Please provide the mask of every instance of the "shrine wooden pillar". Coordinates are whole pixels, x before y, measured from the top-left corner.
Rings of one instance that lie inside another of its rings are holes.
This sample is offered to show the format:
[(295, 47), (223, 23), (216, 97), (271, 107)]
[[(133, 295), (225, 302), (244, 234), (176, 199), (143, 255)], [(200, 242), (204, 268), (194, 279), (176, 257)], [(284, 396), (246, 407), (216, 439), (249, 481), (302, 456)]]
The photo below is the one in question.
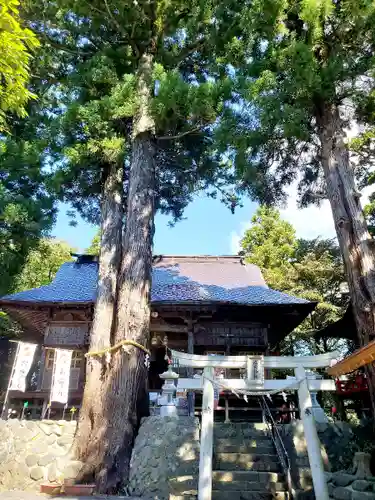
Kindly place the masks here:
[[(187, 320), (188, 332), (188, 341), (187, 352), (190, 354), (194, 354), (194, 340), (193, 321), (191, 318)], [(195, 397), (194, 392), (188, 392), (187, 396), (188, 402), (188, 412), (189, 416), (194, 416), (195, 410)], [(187, 371), (187, 377), (192, 378), (194, 374), (194, 369), (189, 367)]]

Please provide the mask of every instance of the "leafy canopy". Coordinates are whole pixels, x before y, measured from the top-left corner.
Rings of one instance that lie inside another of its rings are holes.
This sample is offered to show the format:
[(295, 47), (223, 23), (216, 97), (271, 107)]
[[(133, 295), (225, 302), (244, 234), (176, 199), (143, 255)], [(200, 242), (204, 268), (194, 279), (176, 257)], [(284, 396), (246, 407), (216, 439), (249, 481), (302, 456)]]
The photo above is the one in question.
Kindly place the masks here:
[[(30, 250), (25, 259), (25, 263), (20, 271), (12, 280), (11, 290), (13, 293), (30, 289), (46, 285), (51, 283), (61, 265), (66, 262), (72, 260), (71, 254), (74, 250), (70, 245), (65, 242), (49, 238), (41, 238), (35, 246)], [(5, 313), (0, 310), (0, 337), (4, 336), (17, 337), (21, 332), (20, 326)]]
[[(213, 131), (224, 110), (232, 90), (232, 75), (220, 60), (227, 52), (226, 43), (231, 40), (237, 28), (231, 19), (236, 3), (229, 2), (224, 6), (216, 0), (205, 2), (198, 0), (187, 3), (180, 0), (151, 2), (113, 1), (74, 2), (67, 0), (47, 4), (40, 1), (28, 3), (25, 12), (29, 25), (33, 26), (44, 48), (51, 53), (50, 76), (55, 82), (59, 101), (53, 112), (55, 119), (50, 127), (51, 149), (55, 170), (54, 187), (61, 199), (68, 201), (90, 221), (98, 222), (100, 211), (100, 196), (103, 180), (111, 165), (125, 165), (125, 189), (127, 185), (131, 148), (132, 121), (138, 109), (139, 102), (135, 89), (136, 76), (141, 56), (146, 50), (153, 54), (152, 97), (149, 106), (155, 121), (157, 182), (156, 191), (156, 205), (163, 213), (170, 213), (175, 220), (182, 216), (183, 210), (197, 191), (208, 190), (209, 196), (218, 196), (233, 209), (244, 186), (239, 182), (230, 162), (221, 156), (213, 141)], [(68, 68), (64, 76), (61, 68)]]
[(9, 134), (0, 136), (0, 289), (0, 296), (12, 290), (14, 278), (20, 271), (30, 250), (37, 245), (40, 238), (48, 234), (54, 222), (56, 213), (55, 196), (48, 191), (49, 175), (43, 161), (43, 156), (47, 148), (47, 142), (43, 134), (44, 125), (39, 112), (40, 108), (43, 104), (44, 99), (40, 99), (28, 105), (29, 112), (28, 116), (20, 119), (14, 118)]
[(316, 332), (341, 318), (347, 306), (348, 300), (347, 294), (343, 293), (343, 286), (345, 280), (343, 267), (339, 249), (333, 241), (319, 239), (309, 240), (297, 239), (293, 226), (281, 218), (280, 214), (277, 209), (266, 207), (260, 207), (254, 215), (251, 221), (251, 226), (245, 233), (241, 242), (242, 252), (246, 261), (259, 266), (267, 283), (271, 288), (283, 291), (291, 295), (318, 302), (316, 309), (286, 340), (284, 350), (301, 354), (325, 352), (329, 349), (333, 349), (344, 343), (340, 340), (324, 339), (315, 336)]
[(85, 253), (91, 255), (98, 255), (100, 254), (101, 234), (99, 230), (94, 236), (92, 239), (90, 246), (85, 250)]
[(39, 241), (37, 246), (29, 252), (25, 264), (20, 272), (15, 279), (13, 288), (15, 292), (26, 290), (46, 285), (52, 282), (58, 270), (63, 263), (73, 260), (71, 253), (75, 251), (68, 243), (50, 238), (44, 238)]
[(290, 289), (290, 276), (288, 276), (292, 268), (291, 261), (297, 246), (297, 242), (293, 226), (289, 223), (281, 219), (280, 214), (276, 209), (263, 206), (258, 209), (251, 220), (251, 228), (246, 231), (241, 242), (242, 252), (246, 257), (246, 261), (257, 265), (261, 270), (268, 285), (272, 288), (278, 290), (286, 290)]
[(284, 188), (292, 182), (298, 179), (302, 205), (317, 201), (326, 196), (320, 158), (320, 144), (318, 124), (326, 105), (342, 106), (344, 123), (353, 118), (360, 124), (366, 124), (369, 118), (362, 110), (371, 103), (373, 110), (375, 60), (373, 56), (375, 49), (375, 3), (371, 0), (358, 1), (354, 0), (258, 0), (245, 3), (241, 22), (242, 36), (238, 41), (237, 59), (233, 59), (237, 74), (237, 99), (235, 105), (226, 109), (228, 117), (216, 134), (224, 152), (229, 141), (232, 145), (231, 156), (238, 169), (253, 183), (253, 194), (263, 202), (274, 203), (286, 197)]
[(37, 97), (28, 89), (27, 84), (29, 80), (29, 65), (31, 56), (30, 52), (34, 51), (39, 45), (39, 43), (34, 33), (29, 29), (22, 26), (19, 11), (19, 0), (0, 0), (0, 51), (1, 55), (0, 64), (0, 74), (1, 78), (0, 89), (0, 132), (4, 132), (8, 128), (6, 124), (7, 113), (14, 113), (21, 117), (26, 115), (26, 105), (29, 99)]

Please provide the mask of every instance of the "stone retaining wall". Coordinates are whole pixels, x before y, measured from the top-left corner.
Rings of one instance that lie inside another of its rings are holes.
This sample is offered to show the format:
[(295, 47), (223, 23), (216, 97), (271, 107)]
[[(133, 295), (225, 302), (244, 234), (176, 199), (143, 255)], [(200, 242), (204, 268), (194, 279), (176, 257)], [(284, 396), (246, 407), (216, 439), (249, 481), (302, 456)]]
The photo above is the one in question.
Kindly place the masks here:
[[(317, 426), (318, 435), (321, 442), (321, 450), (323, 462), (327, 473), (327, 478), (331, 482), (330, 491), (333, 496), (333, 481), (342, 474), (342, 470), (345, 469), (348, 462), (348, 455), (351, 452), (354, 438), (354, 432), (349, 424), (342, 422), (336, 422), (334, 423), (318, 423)], [(278, 426), (291, 462), (292, 470), (292, 478), (295, 486), (299, 493), (297, 496), (304, 499), (313, 498), (311, 471), (310, 469), (306, 443), (304, 435), (303, 426), (301, 421), (296, 421), (290, 424)], [(357, 500), (359, 497), (354, 494), (353, 498), (351, 493), (343, 493), (340, 489), (333, 498), (344, 500)], [(375, 496), (367, 496), (365, 495), (362, 500), (375, 500)], [(338, 484), (340, 488), (347, 485)], [(354, 451), (350, 458), (352, 462)], [(357, 478), (353, 476), (352, 483)]]
[(67, 454), (72, 443), (76, 427), (76, 422), (44, 420), (38, 421), (0, 420), (0, 491), (10, 490), (14, 489), (39, 491), (41, 482), (55, 481), (64, 473), (64, 477), (74, 477), (76, 470), (75, 466), (79, 467), (80, 463), (71, 462), (67, 470), (64, 458)]
[(327, 475), (329, 496), (334, 499), (339, 500), (375, 500), (375, 477), (368, 477), (364, 479), (361, 479), (355, 475), (342, 472), (337, 472), (332, 474)]
[[(0, 491), (12, 490), (39, 491), (41, 483), (58, 481), (75, 477), (82, 463), (69, 461), (68, 455), (76, 428), (76, 422), (44, 420), (40, 421), (0, 420)], [(199, 424), (198, 419), (187, 417), (173, 418), (154, 416), (143, 420), (135, 444), (132, 456), (129, 487), (134, 494), (143, 495), (147, 498), (169, 499), (169, 493), (173, 493), (174, 485), (186, 481), (196, 490), (197, 484), (199, 457)]]
[(346, 472), (341, 471), (330, 474), (327, 475), (328, 490), (330, 498), (338, 500), (375, 500), (375, 478), (371, 473), (370, 467), (371, 457), (370, 453), (358, 452), (354, 456), (352, 467)]
[(185, 491), (187, 486), (193, 491), (197, 491), (197, 485), (199, 461), (199, 420), (193, 417), (181, 417), (177, 419), (170, 417), (153, 416), (144, 419), (136, 439), (131, 461), (129, 485), (130, 493), (134, 495), (161, 500), (168, 500), (174, 496), (178, 497), (179, 489), (183, 486)]
[[(129, 491), (136, 496), (165, 500), (179, 496), (179, 491), (197, 491), (200, 428), (198, 419), (191, 417), (182, 417), (178, 418), (154, 416), (144, 419), (136, 439), (131, 461), (129, 484)], [(69, 461), (68, 453), (72, 443), (77, 422), (43, 420), (39, 421), (0, 420), (0, 491), (15, 489), (37, 491), (43, 482), (74, 478), (82, 463)], [(327, 475), (331, 495), (338, 500), (359, 500), (359, 492), (362, 500), (375, 500), (374, 479), (369, 471), (359, 476), (357, 471), (342, 472), (344, 460), (343, 455), (350, 451), (354, 433), (349, 425), (338, 422), (334, 424), (318, 424), (318, 431), (322, 444), (322, 454), (327, 471), (333, 471)], [(311, 475), (302, 424), (298, 421), (291, 424), (279, 426), (284, 441), (292, 464), (294, 484), (299, 491), (298, 498), (313, 498)]]

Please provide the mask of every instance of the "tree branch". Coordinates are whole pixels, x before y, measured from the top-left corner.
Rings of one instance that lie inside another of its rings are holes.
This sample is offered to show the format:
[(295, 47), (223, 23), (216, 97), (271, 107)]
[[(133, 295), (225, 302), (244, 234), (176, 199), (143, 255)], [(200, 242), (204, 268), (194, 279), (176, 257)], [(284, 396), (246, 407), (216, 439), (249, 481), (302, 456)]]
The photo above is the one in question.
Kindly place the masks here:
[(107, 11), (110, 18), (116, 27), (121, 33), (126, 34), (122, 27), (117, 21), (114, 17), (109, 7), (107, 0), (104, 0), (104, 2), (106, 6)]
[(93, 51), (89, 51), (85, 49), (83, 50), (76, 50), (71, 48), (64, 44), (51, 40), (45, 33), (37, 32), (38, 36), (41, 36), (45, 41), (47, 43), (52, 47), (61, 51), (69, 53), (73, 55), (81, 55), (79, 56), (93, 54)]
[(189, 45), (182, 50), (180, 55), (177, 59), (176, 62), (177, 66), (181, 64), (187, 57), (193, 53), (200, 47), (204, 45), (206, 41), (206, 40), (205, 36), (203, 38)]
[(321, 193), (309, 191), (307, 191), (306, 194), (313, 199), (319, 199), (323, 200), (328, 199), (328, 195), (325, 193)]
[(160, 140), (158, 141), (165, 140), (174, 140), (179, 139), (187, 135), (200, 131), (200, 127), (194, 127), (194, 128), (176, 135), (172, 136), (164, 136), (156, 137), (156, 140)]

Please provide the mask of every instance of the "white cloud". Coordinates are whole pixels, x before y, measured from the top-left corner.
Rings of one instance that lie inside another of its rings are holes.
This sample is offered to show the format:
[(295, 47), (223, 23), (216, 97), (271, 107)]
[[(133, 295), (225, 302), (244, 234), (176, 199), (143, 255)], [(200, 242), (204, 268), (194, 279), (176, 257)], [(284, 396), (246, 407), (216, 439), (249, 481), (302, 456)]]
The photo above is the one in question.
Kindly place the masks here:
[(292, 185), (289, 190), (288, 202), (286, 207), (280, 211), (281, 217), (291, 223), (295, 229), (298, 238), (313, 239), (318, 237), (327, 238), (331, 238), (335, 237), (335, 229), (330, 204), (328, 200), (324, 200), (319, 207), (312, 205), (308, 206), (307, 208), (299, 209), (297, 205), (297, 185)]
[[(324, 200), (319, 207), (311, 205), (306, 208), (299, 209), (297, 205), (297, 184), (290, 186), (288, 193), (288, 202), (285, 208), (280, 209), (281, 217), (291, 223), (295, 229), (297, 238), (312, 239), (319, 237), (324, 238), (335, 238), (336, 234), (330, 204), (328, 200)], [(240, 223), (240, 225), (238, 229), (231, 232), (230, 237), (230, 247), (232, 254), (237, 254), (240, 249), (240, 242), (246, 229), (252, 225), (249, 221), (245, 221)], [(371, 186), (362, 191), (361, 202), (363, 206), (367, 204), (369, 194), (373, 191), (373, 187)]]
[(236, 230), (232, 231), (230, 234), (230, 250), (232, 255), (237, 255), (241, 248), (240, 243), (240, 242), (243, 237), (245, 231), (251, 226), (251, 222), (249, 221), (244, 221), (240, 223), (240, 227)]
[[(285, 209), (280, 210), (282, 218), (291, 223), (295, 227), (297, 238), (312, 239), (319, 237), (326, 238), (331, 238), (336, 237), (336, 233), (330, 204), (328, 200), (323, 201), (320, 206), (311, 205), (306, 208), (300, 209), (297, 206), (297, 185), (293, 185), (289, 190), (288, 204)], [(369, 195), (373, 190), (372, 186), (365, 188), (362, 192), (361, 201), (362, 207), (368, 203)]]
[[(298, 208), (297, 201), (297, 181), (287, 190), (288, 194), (288, 202), (285, 208), (280, 210), (281, 217), (291, 223), (295, 229), (297, 238), (312, 239), (319, 237), (324, 238), (336, 238), (336, 233), (330, 204), (328, 200), (324, 200), (319, 207), (315, 205), (311, 205), (303, 209)], [(230, 247), (233, 254), (237, 254), (240, 249), (240, 242), (246, 229), (251, 226), (251, 222), (242, 222), (237, 230), (231, 232), (230, 239)], [(361, 132), (361, 127), (352, 118), (350, 105), (345, 112), (349, 114), (345, 117), (351, 119), (351, 126), (345, 130), (348, 139), (355, 137)], [(373, 186), (368, 186), (362, 192), (361, 203), (363, 208), (369, 201), (369, 195), (374, 191)], [(355, 159), (351, 158), (354, 163)]]
[(230, 251), (232, 255), (237, 255), (240, 249), (240, 242), (241, 238), (240, 234), (235, 231), (232, 231), (230, 234)]

